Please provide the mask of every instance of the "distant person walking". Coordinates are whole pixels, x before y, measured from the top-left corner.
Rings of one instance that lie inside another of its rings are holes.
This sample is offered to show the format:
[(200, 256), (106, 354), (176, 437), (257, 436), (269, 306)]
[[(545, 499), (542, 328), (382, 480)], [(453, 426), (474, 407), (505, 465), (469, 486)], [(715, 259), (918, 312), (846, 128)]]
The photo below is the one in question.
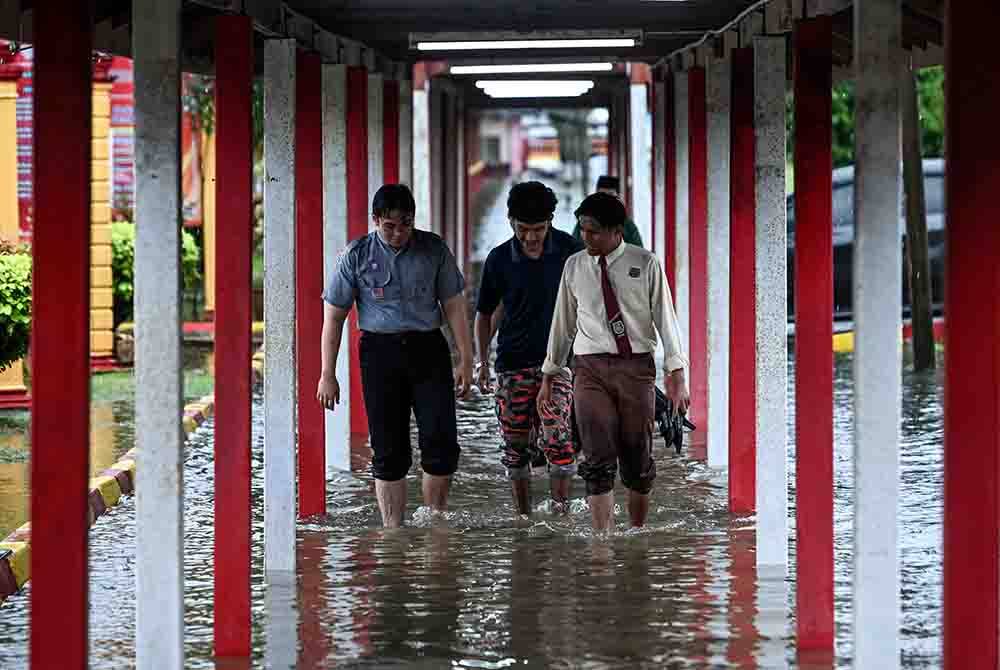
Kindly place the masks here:
[(588, 253), (569, 257), (563, 271), (543, 371), (545, 377), (537, 399), (541, 409), (553, 403), (555, 382), (572, 350), (575, 405), (583, 455), (578, 469), (586, 484), (594, 530), (605, 531), (613, 526), (613, 487), (618, 470), (629, 493), (629, 513), (633, 527), (645, 525), (655, 470), (651, 451), (654, 414), (655, 353), (657, 331), (665, 349), (664, 369), (667, 395), (682, 414), (686, 412), (689, 400), (684, 371), (687, 362), (680, 343), (680, 331), (663, 271), (654, 253), (623, 242), (625, 207), (617, 197), (600, 192), (587, 197), (575, 212)]
[(567, 259), (584, 247), (569, 235), (552, 227), (552, 220), (558, 201), (552, 190), (537, 181), (516, 184), (511, 190), (507, 201), (509, 222), (514, 233), (511, 238), (491, 251), (483, 267), (475, 325), (479, 349), (478, 385), (484, 393), (492, 390), (490, 370), (490, 347), (493, 336), (494, 313), (500, 313), (497, 359), (498, 387), (496, 391), (496, 411), (504, 441), (501, 460), (510, 478), (515, 509), (524, 516), (531, 513), (530, 484), (532, 453), (540, 448), (547, 460), (551, 496), (557, 512), (566, 512), (572, 478), (576, 471), (576, 450), (571, 423), (572, 401), (572, 379), (568, 370), (562, 369), (552, 376), (551, 407), (540, 409), (536, 401), (543, 379), (542, 368), (562, 271)]
[[(376, 231), (350, 243), (341, 257), (336, 274), (323, 296), (325, 304), (322, 338), (322, 370), (316, 398), (330, 411), (339, 403), (340, 389), (335, 373), (345, 319), (356, 302), (361, 332), (360, 357), (363, 389), (373, 453), (372, 468), (381, 515), (385, 527), (400, 527), (407, 500), (405, 478), (411, 466), (410, 419), (411, 409), (417, 422), (423, 473), (422, 485), (424, 504), (439, 512), (446, 509), (451, 475), (456, 471), (460, 452), (457, 437), (455, 390), (464, 398), (472, 381), (472, 352), (463, 279), (453, 255), (441, 238), (432, 233), (414, 229), (415, 202), (406, 185), (383, 185), (374, 196), (371, 212)], [(450, 349), (440, 329), (446, 319), (454, 335), (461, 359), (453, 374)]]
[[(603, 175), (598, 178), (596, 186), (596, 192), (601, 193), (606, 193), (621, 198), (620, 191), (620, 181), (618, 177)], [(643, 241), (640, 233), (636, 225), (632, 219), (626, 215), (623, 231), (623, 238), (626, 243), (641, 247), (643, 246)], [(573, 235), (582, 244), (583, 240), (579, 221), (574, 228)]]

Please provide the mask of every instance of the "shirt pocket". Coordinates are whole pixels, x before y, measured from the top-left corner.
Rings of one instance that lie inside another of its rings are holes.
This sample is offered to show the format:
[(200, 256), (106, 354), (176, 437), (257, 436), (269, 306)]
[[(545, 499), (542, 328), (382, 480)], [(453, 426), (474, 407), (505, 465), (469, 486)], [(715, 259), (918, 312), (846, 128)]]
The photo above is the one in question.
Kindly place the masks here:
[(393, 282), (393, 276), (389, 267), (368, 264), (360, 274), (358, 278), (360, 292), (363, 297), (377, 302), (396, 301), (400, 300), (400, 292), (398, 282)]

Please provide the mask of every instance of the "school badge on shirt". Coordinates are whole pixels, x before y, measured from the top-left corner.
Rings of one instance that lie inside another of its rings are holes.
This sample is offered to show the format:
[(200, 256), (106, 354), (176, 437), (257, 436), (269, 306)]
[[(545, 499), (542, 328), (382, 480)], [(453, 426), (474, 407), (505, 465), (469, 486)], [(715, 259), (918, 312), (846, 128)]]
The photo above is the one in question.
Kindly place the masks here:
[(384, 289), (381, 287), (372, 287), (372, 294), (375, 300), (384, 300)]
[(634, 278), (639, 278), (640, 276), (640, 268), (636, 267), (631, 267), (629, 270), (629, 277)]
[(619, 318), (611, 322), (613, 332), (616, 337), (620, 337), (624, 335), (625, 331), (625, 326), (623, 320)]

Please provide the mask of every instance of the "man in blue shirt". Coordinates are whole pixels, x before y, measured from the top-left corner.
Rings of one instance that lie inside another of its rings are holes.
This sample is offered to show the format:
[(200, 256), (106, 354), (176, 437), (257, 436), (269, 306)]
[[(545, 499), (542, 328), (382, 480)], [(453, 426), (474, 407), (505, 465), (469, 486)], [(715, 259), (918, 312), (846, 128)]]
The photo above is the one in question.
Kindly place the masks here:
[(551, 495), (557, 511), (566, 511), (571, 479), (576, 470), (576, 451), (572, 428), (572, 381), (568, 369), (554, 378), (552, 409), (540, 412), (535, 401), (543, 379), (541, 366), (545, 358), (550, 326), (563, 267), (568, 257), (584, 248), (569, 235), (552, 228), (551, 221), (558, 201), (554, 193), (540, 182), (527, 182), (514, 185), (508, 197), (508, 217), (515, 236), (491, 251), (484, 265), (477, 307), (476, 330), (479, 346), (478, 384), (483, 392), (491, 391), (489, 361), (493, 316), (500, 306), (501, 317), (497, 353), (498, 387), (496, 393), (496, 409), (504, 442), (501, 460), (511, 480), (514, 503), (519, 515), (531, 513), (530, 486), (531, 455), (537, 445), (545, 454), (549, 470)]
[[(455, 388), (461, 398), (468, 393), (472, 379), (472, 351), (463, 278), (449, 249), (438, 235), (414, 228), (415, 203), (408, 187), (396, 184), (381, 186), (374, 198), (371, 211), (376, 231), (351, 243), (342, 254), (337, 272), (323, 296), (325, 305), (322, 339), (322, 371), (316, 398), (331, 411), (339, 401), (339, 384), (335, 374), (344, 324), (352, 306), (357, 303), (359, 327), (362, 333), (359, 349), (363, 389), (373, 453), (372, 468), (379, 507), (385, 527), (400, 527), (406, 503), (406, 475), (411, 466), (410, 421), (411, 409), (416, 418), (423, 473), (422, 488), (425, 505), (436, 511), (445, 511), (451, 475), (456, 471), (459, 455), (456, 419)], [(445, 318), (454, 335), (460, 355), (460, 362), (453, 372), (449, 346), (440, 329)]]

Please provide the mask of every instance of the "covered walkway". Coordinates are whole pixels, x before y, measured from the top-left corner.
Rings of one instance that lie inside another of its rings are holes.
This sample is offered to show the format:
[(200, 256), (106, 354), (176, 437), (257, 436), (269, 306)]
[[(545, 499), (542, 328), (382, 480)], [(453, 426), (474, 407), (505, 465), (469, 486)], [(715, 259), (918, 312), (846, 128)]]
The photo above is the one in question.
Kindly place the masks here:
[[(248, 659), (255, 646), (250, 617), (263, 600), (279, 633), (296, 598), (302, 615), (361, 617), (369, 609), (320, 586), (332, 598), (319, 608), (304, 605), (310, 580), (337, 579), (310, 562), (309, 527), (350, 525), (372, 500), (350, 494), (365, 484), (345, 474), (366, 427), (354, 343), (340, 373), (350, 409), (324, 415), (312, 398), (319, 362), (320, 292), (346, 242), (367, 232), (371, 195), (385, 181), (413, 184), (419, 225), (441, 234), (464, 264), (472, 249), (468, 201), (469, 118), (478, 108), (567, 105), (610, 109), (610, 171), (621, 176), (638, 226), (667, 269), (690, 350), (694, 417), (704, 428), (706, 463), (665, 465), (665, 474), (727, 482), (724, 498), (708, 487), (677, 507), (664, 486), (655, 525), (686, 536), (738, 535), (665, 565), (653, 559), (663, 539), (654, 532), (595, 545), (549, 523), (508, 534), (555, 533), (562, 542), (510, 546), (509, 589), (529, 571), (529, 591), (576, 583), (577, 601), (549, 600), (578, 614), (607, 622), (645, 607), (641, 635), (670, 624), (670, 603), (648, 595), (661, 588), (696, 603), (726, 559), (762, 584), (794, 567), (794, 638), (800, 661), (833, 662), (836, 563), (850, 549), (850, 655), (856, 668), (897, 668), (900, 657), (901, 255), (899, 237), (900, 77), (909, 56), (948, 64), (948, 341), (954, 343), (946, 359), (943, 657), (948, 668), (995, 668), (998, 661), (998, 441), (999, 333), (991, 281), (1000, 240), (991, 222), (997, 136), (990, 121), (996, 69), (978, 52), (999, 12), (986, 4), (883, 0), (781, 2), (421, 3), (404, 11), (386, 2), (155, 0), (0, 4), (0, 36), (36, 45), (36, 180), (31, 631), (31, 663), (40, 668), (84, 667), (88, 657), (87, 476), (91, 52), (96, 48), (129, 54), (135, 61), (137, 202), (136, 287), (136, 657), (139, 668), (184, 668), (185, 549), (185, 463), (181, 424), (179, 284), (179, 73), (183, 68), (214, 72), (217, 78), (218, 230), (216, 405), (213, 447), (213, 654)], [(456, 658), (425, 653), (442, 638), (450, 651), (484, 648), (491, 600), (505, 588), (476, 549), (447, 550), (476, 527), (476, 496), (490, 491), (492, 449), (469, 449), (464, 466), (475, 484), (466, 499), (457, 491), (453, 530), (412, 537), (419, 563), (381, 534), (353, 566), (373, 565), (370, 579), (396, 593), (398, 584), (462, 593), (463, 610), (439, 619), (445, 598), (387, 608), (441, 629), (406, 638), (418, 658)], [(853, 533), (835, 536), (835, 371), (831, 349), (832, 309), (830, 88), (834, 77), (854, 76), (857, 103), (854, 306), (857, 329), (847, 416), (853, 419)], [(252, 84), (256, 75), (264, 85), (265, 189), (265, 377), (262, 396), (254, 400), (247, 366), (251, 356)], [(568, 103), (541, 102), (552, 73), (516, 74), (529, 98), (505, 99), (456, 66), (584, 63), (610, 63), (607, 71), (558, 77), (589, 83)], [(614, 630), (602, 640), (579, 617), (551, 616), (571, 628), (551, 632), (592, 648), (596, 665), (628, 659)], [(637, 639), (624, 643), (648, 665), (713, 665), (717, 650), (675, 646), (648, 653)], [(795, 235), (787, 236), (785, 198), (787, 91), (794, 99)], [(796, 274), (796, 340), (791, 360), (786, 335), (787, 275)], [(465, 407), (463, 428), (471, 443), (493, 429), (488, 413)], [(263, 539), (254, 535), (252, 480), (262, 469)], [(487, 663), (549, 662), (536, 646)], [(546, 578), (582, 555), (592, 568), (562, 580)], [(296, 636), (269, 635), (265, 653), (283, 654)], [(259, 402), (261, 460), (252, 449), (253, 403)], [(523, 618), (497, 632), (523, 643)], [(788, 419), (794, 398), (795, 459), (789, 462)], [(727, 640), (758, 639), (730, 621)], [(254, 577), (253, 548), (263, 546), (263, 571)], [(721, 610), (698, 608), (711, 631)], [(322, 637), (307, 625), (300, 638), (303, 648)], [(796, 562), (790, 563), (790, 514), (794, 514)], [(787, 495), (791, 471), (797, 484), (794, 510)], [(795, 267), (787, 267), (788, 241), (794, 243)], [(790, 359), (798, 382), (788, 393)]]

